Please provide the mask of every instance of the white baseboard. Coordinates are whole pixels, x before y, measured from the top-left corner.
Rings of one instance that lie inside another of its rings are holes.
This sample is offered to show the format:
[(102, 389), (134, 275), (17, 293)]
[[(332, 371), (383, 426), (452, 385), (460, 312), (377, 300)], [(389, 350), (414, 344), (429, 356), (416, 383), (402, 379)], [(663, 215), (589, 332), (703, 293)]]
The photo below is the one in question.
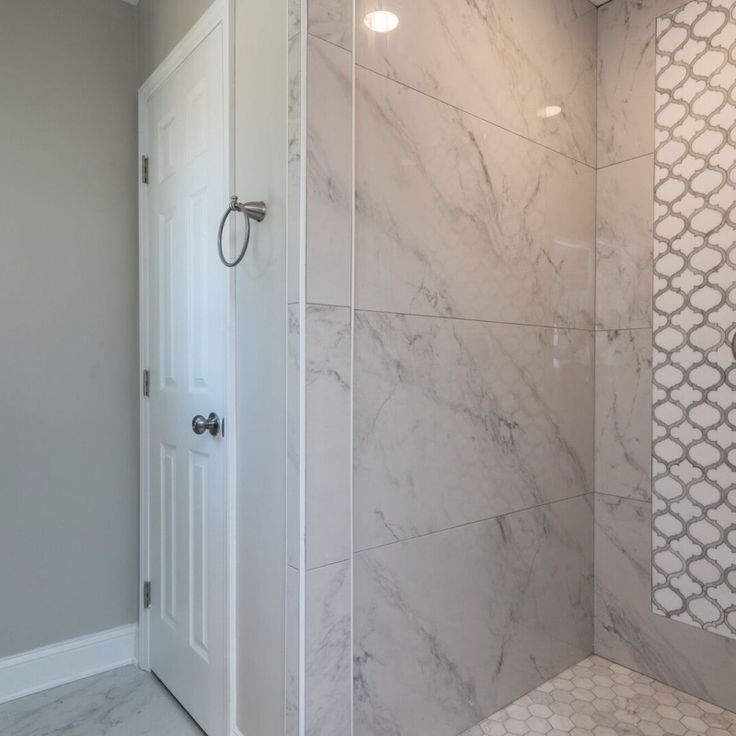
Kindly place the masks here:
[(0, 659), (0, 704), (11, 700), (136, 662), (137, 624), (130, 624), (94, 634), (73, 639), (13, 656)]

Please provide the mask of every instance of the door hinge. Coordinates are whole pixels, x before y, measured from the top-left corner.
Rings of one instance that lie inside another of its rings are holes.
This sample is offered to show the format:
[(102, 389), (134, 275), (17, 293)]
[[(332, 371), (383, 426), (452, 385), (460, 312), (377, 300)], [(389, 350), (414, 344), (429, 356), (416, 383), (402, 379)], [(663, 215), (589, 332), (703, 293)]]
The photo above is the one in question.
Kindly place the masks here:
[(143, 372), (143, 397), (150, 397), (150, 372), (147, 368)]
[(149, 159), (147, 155), (143, 155), (141, 161), (141, 181), (145, 184), (149, 183)]
[(151, 581), (147, 581), (143, 583), (143, 608), (151, 608)]

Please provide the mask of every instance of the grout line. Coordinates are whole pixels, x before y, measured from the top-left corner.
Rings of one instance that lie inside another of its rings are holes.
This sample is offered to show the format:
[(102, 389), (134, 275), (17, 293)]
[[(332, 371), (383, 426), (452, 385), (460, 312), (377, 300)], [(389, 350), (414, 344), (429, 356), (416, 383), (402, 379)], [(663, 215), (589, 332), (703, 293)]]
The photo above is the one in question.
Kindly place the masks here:
[(654, 151), (651, 151), (627, 158), (619, 161), (615, 161), (598, 167), (597, 170), (599, 172), (603, 170), (631, 162), (648, 157), (654, 155)]
[(440, 529), (434, 530), (409, 537), (366, 547), (355, 549), (355, 554), (360, 554), (382, 548), (413, 541), (414, 540), (436, 535), (470, 526), (508, 517), (514, 515), (543, 508), (549, 506), (595, 495), (590, 490), (582, 493), (559, 499), (543, 502), (539, 504), (494, 515), (484, 518), (461, 523)]
[(329, 40), (319, 35), (309, 31), (307, 33), (308, 38), (311, 38), (322, 42), (328, 44), (333, 47), (341, 50), (352, 56), (353, 55), (352, 51), (337, 43)]
[(617, 499), (620, 501), (629, 501), (637, 503), (646, 504), (650, 504), (652, 499), (642, 499), (627, 497), (620, 496), (608, 492), (600, 491), (595, 491), (593, 495), (599, 495)]
[(330, 567), (346, 563), (351, 561), (351, 557), (348, 557), (343, 559), (321, 564), (311, 567), (306, 567), (306, 572), (308, 573)]
[(362, 308), (356, 308), (355, 311), (361, 313), (380, 314), (429, 319), (439, 319), (452, 321), (522, 327), (527, 327), (539, 329), (560, 330), (594, 333), (597, 331), (592, 327), (578, 327), (562, 325), (549, 325), (533, 323), (514, 322), (442, 315), (434, 315), (426, 314)]
[(376, 71), (362, 64), (355, 63), (355, 67), (362, 69), (376, 76), (415, 92), (427, 98), (435, 101), (466, 115), (525, 140), (530, 143), (584, 166), (592, 171), (596, 170), (595, 166), (560, 151), (520, 133), (467, 110), (426, 92), (418, 89), (406, 83)]

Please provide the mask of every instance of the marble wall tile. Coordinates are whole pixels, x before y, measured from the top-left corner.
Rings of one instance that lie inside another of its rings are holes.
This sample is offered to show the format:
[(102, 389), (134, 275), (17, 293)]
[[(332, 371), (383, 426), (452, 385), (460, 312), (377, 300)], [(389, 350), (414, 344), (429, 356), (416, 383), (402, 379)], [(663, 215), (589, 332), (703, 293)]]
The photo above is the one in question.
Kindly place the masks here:
[(351, 715), (351, 605), (350, 562), (347, 561), (307, 571), (306, 592), (306, 736), (345, 736), (350, 733)]
[[(357, 60), (359, 64), (591, 165), (595, 165), (595, 89), (596, 11), (587, 0), (486, 0), (448, 4), (442, 0), (384, 0), (378, 6), (394, 11), (399, 17), (399, 26), (390, 33), (374, 33), (361, 22), (366, 13), (376, 7), (374, 0), (356, 0)], [(552, 117), (542, 117), (541, 110), (552, 105), (562, 106), (562, 114)]]
[(308, 33), (339, 46), (348, 51), (352, 51), (353, 21), (353, 0), (308, 0)]
[(307, 302), (345, 306), (350, 305), (352, 244), (352, 54), (325, 41), (309, 35), (308, 40), (307, 128)]
[(286, 666), (284, 729), (285, 736), (298, 736), (299, 718), (299, 646), (300, 602), (299, 598), (300, 574), (298, 570), (290, 566), (287, 568), (286, 587), (286, 645), (285, 650)]
[(652, 334), (650, 329), (637, 330), (607, 331), (596, 333), (595, 416), (595, 487), (597, 492), (644, 500), (651, 498), (651, 458)]
[(351, 354), (351, 321), (349, 308), (307, 305), (306, 457), (306, 545), (307, 567), (311, 568), (346, 559), (350, 556), (351, 517), (350, 498), (350, 444), (351, 410), (350, 374)]
[(654, 207), (653, 194), (654, 162), (651, 154), (601, 169), (597, 173), (597, 237), (596, 260), (596, 325), (602, 329), (652, 327), (652, 223)]
[(590, 497), (580, 497), (358, 553), (355, 562), (355, 736), (448, 736), (462, 731), (592, 652), (592, 510)]
[(300, 569), (300, 546), (301, 542), (300, 525), (301, 494), (300, 481), (300, 439), (301, 427), (300, 404), (301, 390), (300, 367), (300, 323), (299, 304), (288, 306), (287, 365), (287, 457), (286, 531), (287, 564), (295, 569)]
[(656, 615), (652, 610), (651, 585), (651, 504), (597, 494), (595, 513), (595, 653), (730, 710), (736, 709), (736, 688), (734, 684), (736, 661), (736, 641)]
[(595, 170), (364, 69), (358, 69), (356, 152), (356, 307), (366, 309), (537, 324), (592, 327), (594, 305)]
[(301, 250), (301, 167), (302, 155), (301, 124), (302, 103), (301, 99), (302, 79), (301, 45), (302, 41), (301, 24), (301, 8), (299, 0), (288, 0), (288, 50), (287, 69), (288, 79), (287, 124), (288, 136), (287, 187), (287, 299), (290, 304), (298, 302), (299, 296), (299, 281)]
[(356, 312), (354, 508), (354, 535), (358, 550), (588, 492), (593, 488), (593, 338), (590, 332), (365, 312)]
[(654, 45), (655, 23), (657, 17), (684, 4), (686, 0), (613, 0), (598, 10), (598, 56), (597, 109), (598, 167), (604, 166), (654, 152), (654, 84), (655, 54)]

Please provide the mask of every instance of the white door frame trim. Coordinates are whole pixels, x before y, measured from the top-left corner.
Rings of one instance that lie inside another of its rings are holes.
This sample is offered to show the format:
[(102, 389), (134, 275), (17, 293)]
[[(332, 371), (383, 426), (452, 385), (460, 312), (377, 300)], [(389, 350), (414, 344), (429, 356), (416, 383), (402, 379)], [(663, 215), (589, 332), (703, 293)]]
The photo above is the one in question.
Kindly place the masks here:
[[(147, 100), (156, 89), (165, 82), (207, 36), (218, 26), (222, 26), (223, 38), (224, 162), (224, 192), (234, 192), (235, 176), (234, 145), (234, 0), (215, 0), (212, 4), (138, 90), (138, 128), (139, 162), (149, 149), (147, 130)], [(143, 370), (149, 368), (149, 308), (147, 288), (149, 272), (148, 209), (146, 186), (139, 175), (139, 345), (140, 479), (140, 533), (138, 663), (142, 669), (150, 670), (150, 610), (143, 606), (143, 582), (150, 579), (151, 561), (150, 538), (150, 470), (148, 460), (148, 444), (150, 440), (150, 421), (148, 400), (143, 396)], [(227, 397), (226, 470), (226, 525), (227, 529), (225, 582), (227, 586), (226, 601), (225, 662), (226, 694), (227, 726), (229, 734), (236, 734), (236, 679), (237, 673), (235, 652), (236, 554), (236, 454), (237, 440), (236, 411), (235, 276), (234, 269), (229, 269), (227, 308)], [(223, 201), (223, 212), (228, 203)]]

